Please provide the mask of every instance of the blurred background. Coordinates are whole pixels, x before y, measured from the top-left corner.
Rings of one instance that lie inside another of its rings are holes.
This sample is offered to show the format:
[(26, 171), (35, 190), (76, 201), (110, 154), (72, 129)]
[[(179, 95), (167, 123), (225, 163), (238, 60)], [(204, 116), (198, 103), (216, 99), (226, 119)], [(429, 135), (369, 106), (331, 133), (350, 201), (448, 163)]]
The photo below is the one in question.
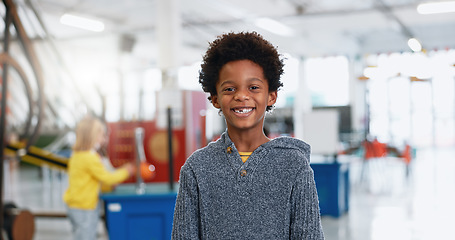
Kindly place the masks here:
[[(115, 167), (130, 161), (136, 161), (134, 131), (138, 126), (146, 130), (143, 145), (147, 162), (156, 167), (154, 176), (144, 181), (152, 188), (157, 184), (177, 181), (180, 167), (191, 152), (218, 138), (225, 129), (224, 120), (207, 100), (198, 83), (200, 63), (209, 43), (224, 32), (256, 31), (278, 48), (285, 61), (284, 87), (279, 91), (276, 107), (266, 118), (264, 126), (270, 137), (291, 136), (302, 139), (312, 145), (312, 163), (319, 195), (323, 226), (327, 239), (448, 239), (455, 234), (449, 223), (453, 220), (455, 193), (455, 92), (455, 2), (408, 0), (256, 0), (252, 1), (224, 0), (89, 0), (3, 0), (0, 10), (2, 16), (1, 95), (2, 164), (3, 204), (14, 203), (13, 208), (31, 212), (34, 226), (22, 231), (31, 232), (30, 239), (70, 239), (71, 229), (61, 197), (67, 183), (66, 164), (75, 138), (74, 129), (78, 121), (88, 114), (103, 119), (109, 127), (110, 138), (104, 152), (109, 164)], [(99, 225), (99, 239), (113, 239), (110, 225)], [(132, 178), (123, 184), (127, 189), (140, 179)], [(14, 214), (3, 218), (5, 223), (20, 218)], [(441, 8), (428, 3), (443, 3)], [(163, 239), (170, 239), (164, 232)]]

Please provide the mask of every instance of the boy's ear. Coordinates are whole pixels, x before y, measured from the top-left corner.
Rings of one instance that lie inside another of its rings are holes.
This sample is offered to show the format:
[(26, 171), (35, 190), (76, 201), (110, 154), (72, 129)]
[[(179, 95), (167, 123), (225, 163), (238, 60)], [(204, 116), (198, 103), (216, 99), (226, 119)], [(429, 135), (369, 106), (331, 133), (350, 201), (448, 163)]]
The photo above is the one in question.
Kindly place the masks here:
[(277, 100), (277, 91), (271, 91), (273, 92), (269, 92), (268, 98), (268, 102), (267, 106), (271, 106), (275, 104)]
[(218, 109), (222, 108), (221, 107), (218, 102), (218, 98), (217, 95), (211, 95), (210, 98), (211, 98), (211, 102), (214, 107)]

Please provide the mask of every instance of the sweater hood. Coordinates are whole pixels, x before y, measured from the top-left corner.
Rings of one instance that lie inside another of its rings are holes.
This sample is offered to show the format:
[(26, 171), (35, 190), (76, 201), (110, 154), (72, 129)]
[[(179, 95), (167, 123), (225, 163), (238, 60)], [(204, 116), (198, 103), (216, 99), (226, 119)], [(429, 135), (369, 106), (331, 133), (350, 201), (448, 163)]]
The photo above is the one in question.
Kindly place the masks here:
[[(266, 143), (265, 143), (258, 147), (258, 149), (263, 148), (271, 148), (292, 149), (300, 151), (304, 153), (310, 153), (311, 149), (310, 145), (303, 141), (295, 138), (289, 137), (278, 137), (273, 139)], [(223, 148), (231, 147), (235, 149), (235, 145), (230, 138), (227, 132), (228, 131), (225, 131), (217, 142), (223, 146)]]

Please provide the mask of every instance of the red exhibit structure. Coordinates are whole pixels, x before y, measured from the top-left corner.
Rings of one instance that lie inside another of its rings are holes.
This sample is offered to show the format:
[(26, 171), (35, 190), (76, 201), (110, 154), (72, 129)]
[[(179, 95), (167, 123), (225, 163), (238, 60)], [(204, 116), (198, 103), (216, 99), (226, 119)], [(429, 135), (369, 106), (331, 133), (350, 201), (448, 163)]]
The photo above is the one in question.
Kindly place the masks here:
[[(108, 155), (111, 162), (114, 167), (118, 167), (127, 162), (134, 162), (136, 158), (135, 147), (135, 129), (139, 127), (144, 129), (144, 140), (143, 144), (147, 163), (151, 164), (155, 166), (155, 173), (153, 177), (143, 180), (147, 183), (160, 183), (169, 181), (169, 146), (168, 129), (160, 127), (156, 120), (142, 121), (116, 122), (108, 123), (110, 133), (109, 136)], [(205, 133), (205, 117), (203, 113), (205, 112), (207, 99), (205, 93), (190, 91), (182, 91), (183, 108), (182, 111), (183, 116), (182, 123), (172, 128), (173, 181), (178, 182), (180, 169), (189, 155), (197, 149), (206, 145)], [(136, 181), (135, 177), (131, 177), (124, 182), (131, 183)]]
[[(139, 127), (143, 128), (145, 132), (144, 143), (144, 149), (147, 162), (155, 166), (155, 177), (148, 179), (144, 179), (145, 182), (167, 182), (169, 178), (168, 134), (166, 130), (161, 130), (157, 129), (155, 121), (142, 121), (138, 122), (123, 122), (109, 123), (110, 134), (109, 141), (109, 148), (108, 152), (111, 163), (114, 167), (118, 167), (128, 162), (135, 162), (136, 157), (135, 148), (134, 133), (135, 129)], [(179, 130), (172, 130), (172, 134), (174, 165), (174, 181), (178, 181), (179, 172), (178, 171), (185, 161), (186, 157), (185, 148), (185, 132), (184, 128)], [(136, 182), (135, 177), (132, 177), (126, 181), (127, 183)]]

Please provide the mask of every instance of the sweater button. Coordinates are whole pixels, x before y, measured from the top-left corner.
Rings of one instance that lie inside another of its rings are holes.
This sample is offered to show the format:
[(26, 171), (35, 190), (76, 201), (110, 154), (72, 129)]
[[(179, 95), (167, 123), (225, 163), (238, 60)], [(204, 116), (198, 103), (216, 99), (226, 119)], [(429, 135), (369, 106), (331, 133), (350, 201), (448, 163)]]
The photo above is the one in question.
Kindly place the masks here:
[(243, 168), (240, 172), (240, 174), (242, 177), (247, 175), (247, 171), (244, 169)]
[(226, 152), (229, 154), (233, 153), (232, 152), (232, 147), (227, 147)]

